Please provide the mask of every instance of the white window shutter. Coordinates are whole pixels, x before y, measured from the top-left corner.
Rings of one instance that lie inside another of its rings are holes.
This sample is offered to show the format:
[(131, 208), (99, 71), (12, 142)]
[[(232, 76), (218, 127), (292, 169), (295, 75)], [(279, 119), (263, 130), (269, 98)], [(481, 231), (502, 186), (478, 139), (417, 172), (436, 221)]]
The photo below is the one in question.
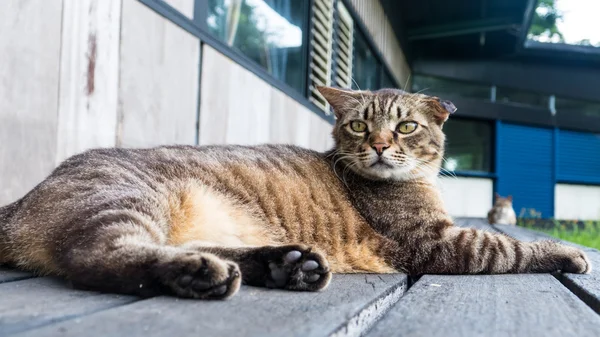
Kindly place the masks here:
[(338, 19), (336, 23), (335, 46), (335, 59), (336, 65), (334, 77), (334, 85), (344, 88), (351, 88), (352, 84), (353, 47), (354, 23), (351, 15), (341, 1), (338, 1), (337, 8)]
[(327, 114), (331, 114), (329, 105), (321, 94), (316, 90), (316, 86), (330, 86), (332, 78), (333, 36), (333, 18), (334, 8), (332, 0), (313, 0), (312, 17), (311, 43), (310, 65), (310, 81), (309, 90), (310, 94), (309, 99), (312, 102)]

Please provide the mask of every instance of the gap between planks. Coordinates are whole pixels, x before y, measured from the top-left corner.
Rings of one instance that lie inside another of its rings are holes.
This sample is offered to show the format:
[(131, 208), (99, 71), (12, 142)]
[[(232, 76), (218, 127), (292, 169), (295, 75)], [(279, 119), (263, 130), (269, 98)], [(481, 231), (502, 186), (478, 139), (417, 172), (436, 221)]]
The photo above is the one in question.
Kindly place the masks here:
[(510, 227), (499, 225), (493, 225), (494, 229), (503, 234), (508, 235), (516, 239), (525, 241), (544, 240), (555, 240), (571, 246), (577, 247), (585, 251), (592, 264), (592, 272), (586, 275), (555, 273), (552, 274), (559, 282), (595, 312), (600, 315), (600, 274), (597, 268), (600, 268), (600, 253), (598, 250), (583, 246), (574, 243), (563, 241), (540, 232), (536, 232), (531, 230), (519, 227)]

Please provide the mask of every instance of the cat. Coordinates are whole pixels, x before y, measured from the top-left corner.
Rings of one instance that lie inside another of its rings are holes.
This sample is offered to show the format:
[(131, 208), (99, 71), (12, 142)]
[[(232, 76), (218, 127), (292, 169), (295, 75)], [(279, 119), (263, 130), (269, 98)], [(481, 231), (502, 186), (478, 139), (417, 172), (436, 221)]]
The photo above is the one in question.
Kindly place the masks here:
[(495, 224), (510, 225), (515, 226), (517, 221), (515, 212), (513, 208), (513, 199), (511, 195), (505, 198), (501, 197), (498, 193), (495, 193), (495, 201), (494, 205), (487, 215), (488, 222), (491, 224)]
[(335, 112), (336, 122), (333, 129), (334, 149), (321, 153), (289, 145), (233, 146), (166, 146), (148, 149), (94, 149), (74, 156), (61, 163), (47, 178), (21, 199), (0, 209), (0, 262), (39, 273), (61, 276), (79, 288), (144, 296), (167, 295), (201, 299), (223, 299), (235, 295), (241, 284), (303, 291), (318, 291), (328, 286), (333, 273), (405, 273), (416, 276), (427, 273), (448, 274), (480, 274), (552, 272), (588, 273), (591, 265), (583, 251), (551, 241), (521, 242), (505, 235), (454, 226), (444, 207), (436, 182), (444, 152), (443, 124), (456, 109), (452, 103), (435, 97), (392, 89), (361, 91), (329, 87), (318, 87)]

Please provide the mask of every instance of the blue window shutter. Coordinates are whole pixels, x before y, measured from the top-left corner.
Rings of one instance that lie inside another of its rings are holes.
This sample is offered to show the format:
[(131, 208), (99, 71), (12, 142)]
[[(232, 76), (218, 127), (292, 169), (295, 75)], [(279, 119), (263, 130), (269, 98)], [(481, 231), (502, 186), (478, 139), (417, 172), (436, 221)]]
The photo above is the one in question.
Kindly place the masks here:
[(557, 181), (586, 184), (600, 184), (600, 135), (596, 134), (572, 131), (560, 130), (558, 134), (557, 169)]
[(517, 215), (525, 212), (525, 216), (529, 216), (529, 211), (534, 210), (540, 214), (542, 218), (553, 218), (554, 188), (553, 133), (552, 129), (539, 128), (506, 123), (502, 123), (501, 127), (496, 128), (499, 142), (496, 155), (498, 176), (496, 184), (497, 192), (504, 196), (512, 195), (514, 199), (514, 207)]

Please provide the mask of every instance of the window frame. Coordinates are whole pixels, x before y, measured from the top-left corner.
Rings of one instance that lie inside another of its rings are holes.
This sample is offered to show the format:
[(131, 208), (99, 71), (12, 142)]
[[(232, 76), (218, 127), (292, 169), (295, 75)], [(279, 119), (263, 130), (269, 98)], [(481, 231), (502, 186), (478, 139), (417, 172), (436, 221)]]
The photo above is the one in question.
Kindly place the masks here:
[[(276, 78), (260, 65), (238, 50), (230, 46), (210, 33), (206, 20), (208, 13), (208, 0), (194, 0), (194, 14), (192, 20), (178, 11), (163, 0), (137, 0), (178, 26), (199, 39), (201, 47), (206, 44), (259, 77), (273, 87), (281, 91), (309, 109), (323, 119), (331, 124), (335, 124), (335, 117), (325, 113), (308, 99), (310, 94), (309, 89), (310, 55), (311, 49), (310, 45), (312, 24), (312, 10), (314, 0), (304, 0), (304, 11), (306, 30), (303, 35), (302, 60), (303, 87), (300, 91), (280, 79)], [(352, 17), (355, 31), (362, 33), (373, 54), (381, 65), (379, 72), (379, 85), (383, 86), (383, 76), (388, 75), (399, 89), (397, 80), (391, 71), (381, 52), (374, 42), (365, 25), (349, 0), (337, 0), (333, 0), (334, 11), (333, 24), (337, 24), (337, 3), (341, 1)], [(332, 64), (332, 73), (335, 73), (335, 60)]]
[[(387, 63), (380, 50), (375, 43), (372, 36), (356, 11), (350, 0), (334, 0), (334, 20), (337, 20), (337, 3), (341, 1), (353, 19), (354, 29), (354, 34), (361, 34), (373, 54), (377, 60), (379, 65), (378, 70), (379, 87), (382, 88), (384, 75), (389, 75), (396, 87), (401, 89), (390, 67)], [(332, 66), (332, 73), (335, 73), (335, 61)], [(336, 43), (336, 39), (334, 37), (334, 44)], [(353, 79), (354, 77), (354, 66), (353, 68)], [(336, 53), (336, 48), (334, 48), (334, 53)]]
[[(488, 172), (471, 170), (459, 170), (448, 172), (441, 170), (440, 172), (440, 176), (445, 176), (450, 177), (454, 176), (461, 177), (474, 177), (496, 179), (497, 175), (496, 157), (497, 151), (496, 152), (497, 145), (496, 132), (497, 124), (492, 120), (480, 118), (472, 118), (456, 116), (452, 116), (451, 119), (469, 122), (482, 123), (489, 124), (490, 128), (490, 143), (488, 157), (490, 170)], [(445, 144), (445, 149), (447, 149), (447, 144)]]

